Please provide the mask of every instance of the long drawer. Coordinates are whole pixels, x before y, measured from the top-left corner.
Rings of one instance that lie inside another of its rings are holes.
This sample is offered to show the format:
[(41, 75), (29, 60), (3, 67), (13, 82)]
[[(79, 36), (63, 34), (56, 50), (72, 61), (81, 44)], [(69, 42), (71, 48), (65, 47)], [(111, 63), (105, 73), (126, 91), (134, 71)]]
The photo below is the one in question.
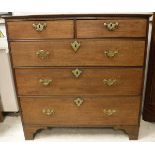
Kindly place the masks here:
[[(94, 96), (89, 97), (85, 97), (81, 96), (82, 97), (73, 96), (75, 97), (64, 97), (34, 98), (20, 98), (20, 101), (22, 112), (24, 124), (41, 124), (61, 126), (94, 126), (115, 125), (136, 125), (138, 122), (138, 115), (140, 108), (140, 97), (92, 97)], [(77, 99), (81, 100), (81, 104), (77, 106), (76, 101)]]
[(77, 20), (77, 37), (80, 38), (93, 38), (112, 37), (146, 37), (147, 24), (147, 20), (143, 19), (135, 19), (137, 20), (125, 19), (123, 20), (119, 19), (114, 20), (108, 19), (110, 20)]
[(78, 40), (79, 46), (76, 51), (72, 48), (71, 44), (74, 43), (74, 40), (59, 40), (47, 41), (19, 42), (11, 42), (11, 51), (13, 60), (13, 64), (16, 68), (16, 66), (86, 66), (139, 66), (143, 66), (145, 46), (145, 41), (125, 40), (113, 40), (115, 39), (107, 40), (102, 39), (100, 40), (85, 39), (87, 40)]
[(43, 39), (60, 38), (73, 38), (74, 34), (73, 29), (74, 28), (73, 24), (73, 20), (57, 20), (53, 21), (25, 21), (11, 22), (7, 22), (9, 37), (9, 39)]
[(17, 83), (18, 95), (78, 95), (132, 95), (139, 95), (141, 94), (143, 74), (143, 70), (139, 68), (127, 68), (121, 69), (107, 68), (89, 68), (85, 67), (77, 68), (70, 67), (72, 68), (55, 68), (47, 69), (43, 68), (27, 69), (16, 69), (15, 71), (16, 79)]

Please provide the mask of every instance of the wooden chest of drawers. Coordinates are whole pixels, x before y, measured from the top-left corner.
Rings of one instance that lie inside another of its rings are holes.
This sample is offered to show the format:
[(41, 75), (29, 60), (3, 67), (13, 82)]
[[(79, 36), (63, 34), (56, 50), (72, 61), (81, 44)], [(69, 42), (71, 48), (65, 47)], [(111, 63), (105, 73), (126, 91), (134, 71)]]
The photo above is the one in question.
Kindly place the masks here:
[(112, 127), (115, 129), (123, 129), (128, 133), (130, 139), (137, 139), (139, 130), (141, 102), (143, 87), (143, 78), (145, 66), (145, 58), (147, 42), (148, 24), (148, 15), (59, 15), (50, 15), (46, 16), (38, 16), (16, 17), (6, 18), (6, 22), (10, 52), (16, 85), (25, 136), (26, 139), (32, 139), (35, 132), (39, 129), (43, 129), (47, 127)]

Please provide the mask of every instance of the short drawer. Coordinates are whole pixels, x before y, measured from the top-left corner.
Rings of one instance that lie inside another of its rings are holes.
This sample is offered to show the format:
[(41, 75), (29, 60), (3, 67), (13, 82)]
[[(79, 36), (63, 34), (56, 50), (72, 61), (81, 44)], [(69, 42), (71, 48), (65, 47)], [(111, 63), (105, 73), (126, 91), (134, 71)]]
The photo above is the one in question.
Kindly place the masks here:
[(106, 40), (102, 39), (98, 40), (87, 39), (83, 40), (76, 40), (79, 47), (76, 51), (71, 45), (77, 43), (73, 40), (57, 40), (49, 41), (27, 42), (10, 42), (11, 48), (11, 52), (13, 60), (13, 64), (15, 67), (20, 66), (86, 66), (84, 65), (91, 66), (143, 66), (144, 61), (145, 45), (145, 41), (125, 40)]
[(116, 20), (111, 19), (107, 20), (77, 20), (77, 37), (80, 38), (93, 38), (112, 37), (146, 37), (147, 21), (148, 20), (142, 19), (128, 19), (120, 20), (122, 19)]
[[(81, 96), (81, 97), (77, 96), (71, 97), (66, 97), (58, 96), (60, 97), (42, 98), (20, 98), (20, 101), (22, 112), (24, 124), (40, 124), (58, 126), (91, 126), (118, 125), (136, 125), (138, 122), (140, 106), (140, 97), (109, 97), (111, 98), (105, 97), (85, 97)], [(76, 100), (80, 100), (81, 101), (79, 105), (80, 106), (77, 106), (76, 101)]]
[(18, 95), (141, 95), (141, 87), (143, 76), (143, 70), (138, 68), (137, 69), (133, 68), (129, 69), (123, 69), (93, 68), (86, 68), (82, 67), (80, 68), (55, 68), (47, 69), (43, 68), (27, 69), (16, 69), (15, 72), (17, 84)]
[(42, 39), (59, 38), (73, 38), (74, 34), (73, 29), (73, 21), (71, 20), (57, 20), (53, 21), (25, 21), (11, 22), (7, 22), (9, 39)]

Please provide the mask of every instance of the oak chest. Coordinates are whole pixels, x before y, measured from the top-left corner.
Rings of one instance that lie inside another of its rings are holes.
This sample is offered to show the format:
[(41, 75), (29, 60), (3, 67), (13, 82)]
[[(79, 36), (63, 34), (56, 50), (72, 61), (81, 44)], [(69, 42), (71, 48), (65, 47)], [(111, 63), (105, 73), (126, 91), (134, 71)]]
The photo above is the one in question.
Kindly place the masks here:
[(139, 130), (141, 102), (143, 87), (143, 78), (145, 65), (145, 61), (148, 27), (148, 15), (97, 15), (58, 15), (38, 16), (12, 17), (6, 18), (6, 22), (10, 52), (14, 74), (14, 78), (16, 82), (16, 89), (18, 96), (22, 119), (23, 127), (25, 135), (25, 139), (32, 139), (35, 132), (39, 129), (43, 129), (49, 127), (112, 127), (115, 129), (124, 129), (128, 134), (130, 139), (137, 139)]

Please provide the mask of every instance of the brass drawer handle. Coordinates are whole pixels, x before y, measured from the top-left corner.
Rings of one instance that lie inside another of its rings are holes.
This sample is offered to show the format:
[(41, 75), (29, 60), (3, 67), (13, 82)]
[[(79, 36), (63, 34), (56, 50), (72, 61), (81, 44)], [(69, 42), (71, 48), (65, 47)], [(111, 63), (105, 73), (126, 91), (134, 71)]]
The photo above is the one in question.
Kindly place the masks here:
[(112, 22), (106, 23), (105, 21), (104, 25), (107, 29), (109, 31), (113, 31), (117, 29), (118, 29), (119, 25), (119, 23), (117, 22)]
[(105, 54), (108, 58), (112, 58), (116, 56), (119, 52), (118, 51), (114, 51), (111, 50), (103, 52), (105, 53)]
[(84, 100), (82, 98), (78, 97), (79, 98), (74, 99), (74, 102), (77, 107), (79, 107), (83, 104)]
[(115, 112), (116, 114), (116, 110), (114, 109), (103, 109), (103, 113), (107, 116), (112, 116)]
[(46, 30), (44, 29), (48, 26), (47, 25), (46, 23), (36, 23), (38, 24), (33, 23), (32, 25), (35, 30), (39, 32), (42, 32), (44, 30)]
[(71, 46), (75, 53), (77, 52), (80, 47), (80, 43), (79, 42), (75, 40), (75, 41), (71, 43)]
[(36, 54), (40, 59), (44, 59), (48, 58), (49, 54), (49, 52), (42, 50), (40, 50), (36, 52)]
[(82, 73), (82, 71), (80, 69), (76, 68), (77, 69), (72, 70), (72, 74), (77, 78), (79, 78), (79, 77)]
[(104, 79), (103, 81), (105, 85), (110, 86), (114, 86), (112, 85), (116, 84), (117, 80), (115, 79)]
[(48, 108), (46, 109), (42, 109), (42, 113), (45, 115), (50, 116), (55, 114), (55, 113), (54, 109), (50, 109)]
[(44, 86), (49, 86), (52, 82), (52, 80), (48, 79), (40, 79), (39, 82)]

